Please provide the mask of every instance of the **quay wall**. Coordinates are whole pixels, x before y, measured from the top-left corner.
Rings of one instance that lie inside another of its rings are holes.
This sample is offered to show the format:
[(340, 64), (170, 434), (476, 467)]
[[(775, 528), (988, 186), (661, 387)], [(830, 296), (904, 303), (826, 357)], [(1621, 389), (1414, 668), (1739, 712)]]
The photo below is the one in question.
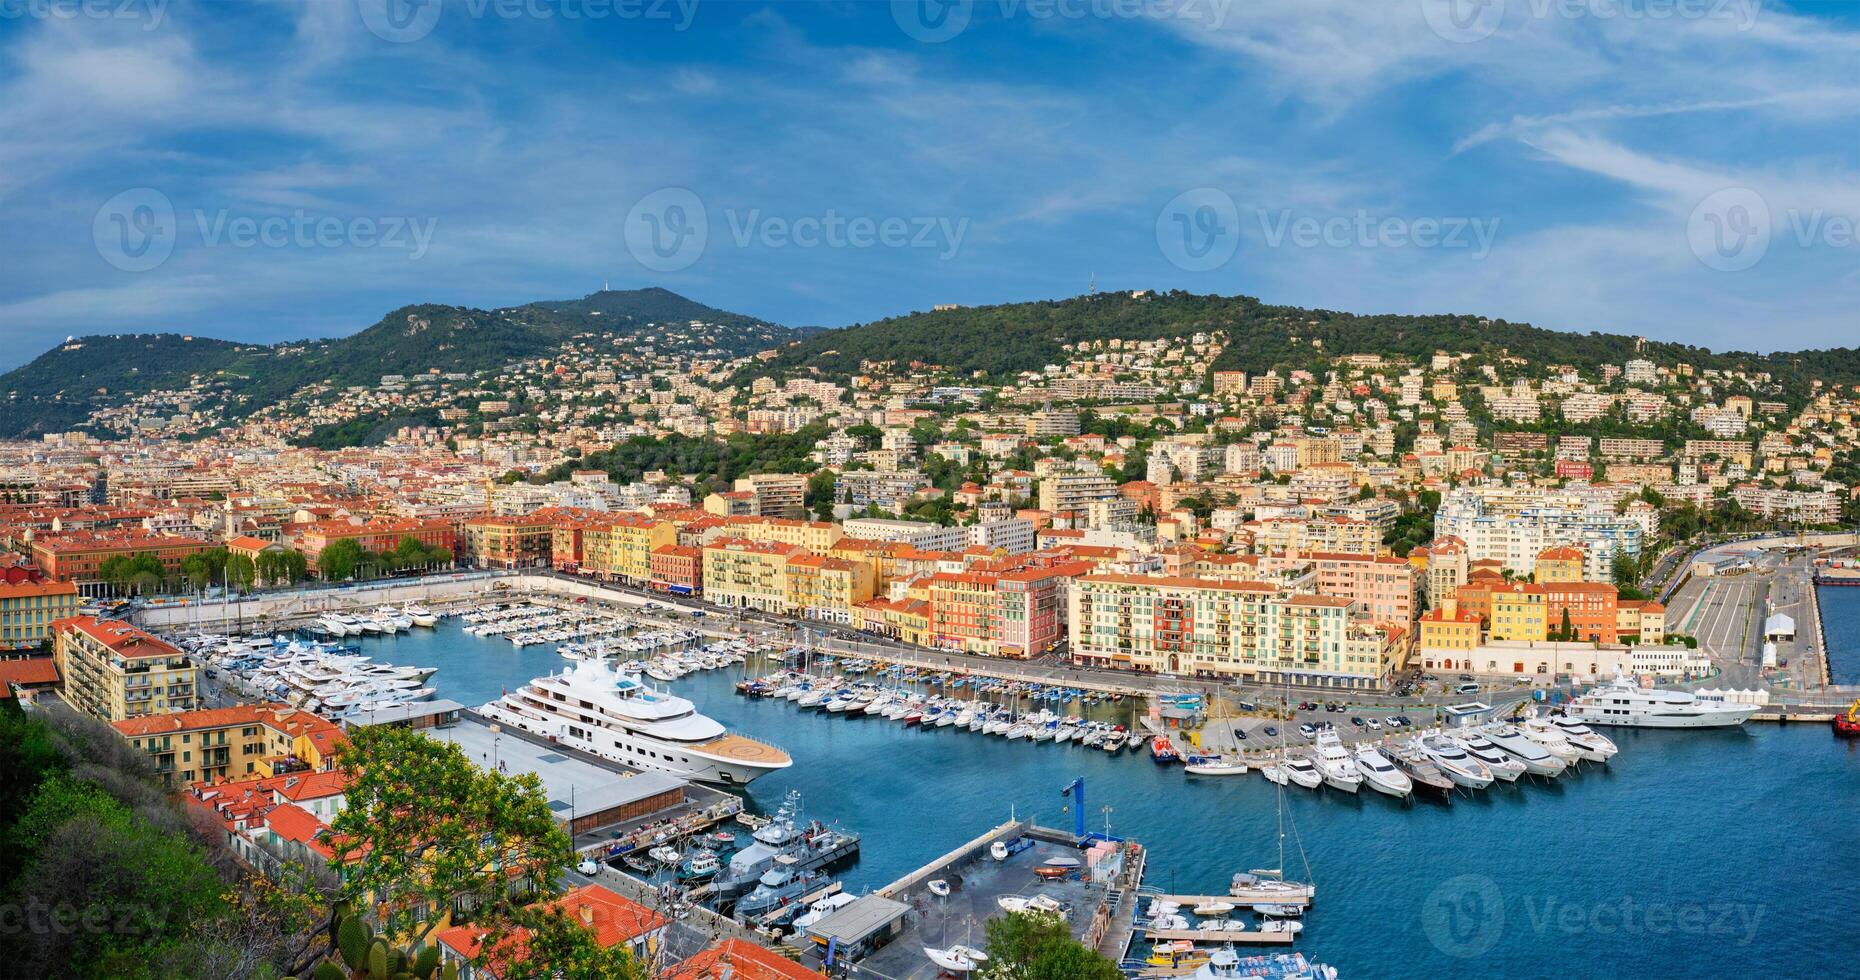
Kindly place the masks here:
[(1030, 825), (1023, 821), (1012, 820), (996, 827), (937, 858), (920, 868), (877, 890), (875, 894), (888, 898), (897, 899), (930, 880), (946, 876), (948, 871), (975, 859), (993, 843), (1029, 831)]

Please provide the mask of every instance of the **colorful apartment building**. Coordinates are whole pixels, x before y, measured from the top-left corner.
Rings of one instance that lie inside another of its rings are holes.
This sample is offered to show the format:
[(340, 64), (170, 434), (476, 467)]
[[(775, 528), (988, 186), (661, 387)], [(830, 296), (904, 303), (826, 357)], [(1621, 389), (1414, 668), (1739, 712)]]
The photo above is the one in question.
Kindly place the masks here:
[(1548, 622), (1547, 595), (1544, 587), (1524, 582), (1511, 582), (1492, 588), (1490, 595), (1491, 614), (1488, 620), (1488, 633), (1490, 641), (1541, 641), (1547, 638)]
[(1371, 622), (1387, 622), (1410, 626), (1414, 621), (1418, 608), (1421, 572), (1403, 558), (1370, 554), (1342, 554), (1321, 552), (1308, 555), (1317, 578), (1317, 592), (1322, 595), (1346, 598), (1356, 603), (1358, 615)]
[(314, 714), (278, 704), (203, 709), (137, 717), (117, 722), (112, 725), (134, 748), (145, 751), (154, 759), (156, 769), (170, 789), (303, 772), (333, 770), (335, 751), (346, 741), (338, 725)]
[(809, 553), (798, 546), (736, 538), (723, 538), (704, 546), (702, 579), (706, 598), (713, 603), (728, 607), (752, 609), (779, 614), (789, 611), (790, 595), (787, 582), (787, 567), (789, 559)]
[(475, 517), (464, 522), (462, 537), (465, 557), (476, 567), (510, 569), (546, 566), (552, 563), (557, 524), (556, 516), (541, 510), (527, 515)]
[(677, 527), (673, 522), (638, 514), (616, 514), (583, 532), (583, 555), (582, 570), (609, 580), (618, 580), (639, 585), (649, 584), (652, 576), (652, 554), (656, 549), (677, 543)]
[(676, 544), (655, 547), (650, 557), (650, 587), (655, 590), (677, 595), (691, 596), (702, 594), (703, 552), (700, 548)]
[(1539, 585), (1545, 592), (1546, 631), (1553, 637), (1563, 630), (1566, 622), (1572, 635), (1558, 637), (1564, 640), (1577, 640), (1613, 644), (1619, 641), (1619, 627), (1617, 607), (1618, 588), (1611, 584), (1594, 582), (1566, 581)]
[(36, 649), (51, 639), (53, 622), (74, 615), (78, 605), (78, 588), (73, 582), (29, 582), (7, 583), (0, 580), (0, 653)]
[(405, 538), (412, 538), (429, 547), (442, 548), (457, 554), (458, 536), (453, 523), (445, 520), (424, 520), (408, 518), (377, 518), (364, 522), (341, 519), (323, 520), (295, 527), (295, 546), (306, 558), (310, 571), (318, 571), (317, 559), (323, 550), (338, 540), (353, 540), (365, 551), (379, 553), (391, 551)]
[(197, 667), (189, 656), (173, 646), (123, 621), (102, 621), (90, 616), (75, 616), (53, 623), (54, 658), (61, 679), (63, 699), (72, 707), (110, 724), (147, 715), (191, 710), (197, 706)]
[(1585, 578), (1584, 571), (1588, 560), (1584, 548), (1569, 545), (1551, 547), (1540, 552), (1536, 559), (1534, 579), (1539, 584), (1584, 582)]
[(134, 531), (79, 531), (66, 533), (36, 535), (31, 546), (32, 560), (50, 579), (75, 583), (82, 594), (89, 596), (103, 595), (109, 586), (100, 577), (101, 566), (111, 558), (151, 554), (161, 563), (164, 578), (179, 576), (181, 563), (189, 556), (207, 551), (212, 546), (202, 539), (169, 534), (156, 535)]
[(1374, 625), (1357, 622), (1355, 603), (1342, 597), (1280, 594), (1278, 587), (1266, 582), (1221, 582), (1181, 577), (1096, 574), (1074, 579), (1068, 592), (1068, 618), (1072, 657), (1080, 663), (1206, 677), (1233, 678), (1320, 688), (1369, 689), (1383, 686), (1403, 657), (1410, 632), (1401, 625)]
[(804, 553), (791, 556), (785, 567), (788, 609), (791, 615), (851, 625), (854, 605), (874, 598), (876, 577), (872, 565), (865, 562)]

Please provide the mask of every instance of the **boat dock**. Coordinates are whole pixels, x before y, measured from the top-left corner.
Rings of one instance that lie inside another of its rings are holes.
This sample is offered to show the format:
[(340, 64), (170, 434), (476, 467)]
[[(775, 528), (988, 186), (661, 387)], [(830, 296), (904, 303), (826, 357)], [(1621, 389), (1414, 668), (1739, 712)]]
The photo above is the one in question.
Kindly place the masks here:
[(1144, 934), (1147, 940), (1159, 942), (1168, 941), (1187, 941), (1197, 943), (1247, 945), (1292, 945), (1297, 935), (1288, 932), (1272, 933), (1248, 930), (1228, 930), (1212, 931), (1190, 930), (1146, 930)]
[(1177, 895), (1158, 894), (1144, 896), (1153, 900), (1176, 903), (1185, 909), (1215, 903), (1228, 903), (1238, 906), (1263, 905), (1284, 905), (1308, 908), (1313, 901), (1309, 896), (1293, 897), (1275, 893), (1256, 893), (1251, 895), (1243, 894), (1226, 894), (1215, 896)]
[[(872, 897), (903, 903), (909, 910), (902, 930), (856, 964), (858, 975), (884, 976), (893, 980), (933, 980), (941, 971), (924, 952), (926, 947), (943, 949), (954, 945), (983, 946), (988, 919), (1007, 914), (1007, 904), (1034, 902), (1057, 909), (1076, 938), (1098, 948), (1117, 942), (1119, 959), (1129, 939), (1128, 929), (1120, 933), (1112, 926), (1130, 921), (1130, 897), (1138, 890), (1132, 876), (1141, 876), (1143, 848), (1130, 843), (1106, 845), (1094, 859), (1073, 834), (1015, 819), (990, 829), (877, 890)], [(1035, 872), (1064, 866), (1047, 863), (1070, 860), (1079, 864), (1069, 872), (1051, 878)], [(1024, 843), (999, 860), (990, 851), (997, 842)]]

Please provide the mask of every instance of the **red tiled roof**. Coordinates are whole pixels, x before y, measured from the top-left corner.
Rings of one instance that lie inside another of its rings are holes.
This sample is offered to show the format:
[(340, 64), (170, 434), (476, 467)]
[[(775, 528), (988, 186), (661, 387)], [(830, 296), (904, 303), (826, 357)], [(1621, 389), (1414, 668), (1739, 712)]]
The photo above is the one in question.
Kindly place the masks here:
[(11, 685), (39, 685), (56, 684), (58, 680), (55, 662), (51, 658), (38, 657), (24, 659), (0, 661), (0, 699), (11, 698)]
[(720, 980), (726, 975), (736, 980), (824, 980), (824, 975), (746, 940), (731, 938), (710, 947), (677, 965), (668, 975), (667, 980)]

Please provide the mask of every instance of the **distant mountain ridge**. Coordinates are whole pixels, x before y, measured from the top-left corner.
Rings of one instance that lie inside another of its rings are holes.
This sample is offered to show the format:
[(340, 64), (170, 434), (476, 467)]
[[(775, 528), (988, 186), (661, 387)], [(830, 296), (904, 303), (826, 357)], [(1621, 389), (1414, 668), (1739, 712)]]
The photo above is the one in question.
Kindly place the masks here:
[(1495, 354), (1501, 350), (1536, 364), (1569, 364), (1588, 370), (1638, 357), (1664, 364), (1686, 362), (1700, 368), (1748, 368), (1799, 381), (1811, 375), (1832, 383), (1860, 383), (1860, 350), (1849, 348), (1766, 354), (1711, 351), (1705, 348), (1617, 334), (1565, 332), (1471, 315), (1367, 315), (1266, 304), (1253, 297), (1171, 292), (1101, 293), (1071, 298), (917, 312), (816, 334), (748, 370), (747, 375), (775, 374), (804, 368), (834, 375), (857, 374), (865, 361), (921, 362), (1000, 379), (1065, 360), (1064, 344), (1108, 339), (1151, 340), (1224, 330), (1230, 341), (1214, 365), (1217, 370), (1321, 369), (1327, 359), (1356, 352), (1424, 358), (1437, 351)]
[[(775, 347), (812, 333), (714, 308), (661, 288), (654, 288), (598, 292), (576, 300), (543, 301), (493, 310), (430, 304), (407, 306), (388, 313), (381, 321), (348, 337), (272, 344), (243, 344), (171, 333), (85, 336), (62, 344), (0, 378), (0, 437), (19, 437), (64, 430), (82, 424), (94, 409), (113, 406), (148, 391), (183, 388), (196, 376), (225, 380), (231, 413), (237, 417), (280, 400), (306, 384), (324, 380), (339, 385), (374, 384), (382, 375), (493, 370), (515, 360), (537, 356), (578, 335), (593, 333), (652, 340), (661, 350), (735, 357)], [(700, 339), (687, 325), (696, 320), (718, 328)]]
[[(1065, 360), (1064, 344), (1107, 339), (1147, 340), (1223, 331), (1230, 340), (1214, 366), (1218, 370), (1323, 369), (1330, 358), (1356, 352), (1424, 358), (1437, 350), (1518, 356), (1538, 365), (1567, 364), (1589, 371), (1640, 356), (1658, 363), (1771, 372), (1799, 395), (1811, 377), (1835, 384), (1860, 384), (1860, 350), (1849, 348), (1763, 354), (1727, 352), (1618, 334), (1565, 332), (1470, 315), (1367, 315), (1267, 304), (1248, 296), (1122, 292), (911, 313), (839, 329), (793, 328), (717, 309), (657, 287), (488, 310), (431, 304), (402, 307), (356, 335), (337, 339), (258, 345), (171, 334), (91, 336), (68, 342), (0, 378), (0, 437), (28, 436), (76, 427), (96, 408), (117, 405), (148, 390), (183, 388), (194, 375), (224, 380), (227, 415), (240, 418), (310, 383), (375, 384), (382, 375), (494, 370), (511, 361), (538, 355), (581, 333), (650, 339), (663, 350), (738, 356), (774, 349), (774, 357), (745, 369), (743, 378), (801, 371), (837, 376), (856, 375), (867, 361), (921, 362), (998, 380)], [(690, 330), (692, 320), (715, 326), (708, 334)]]

